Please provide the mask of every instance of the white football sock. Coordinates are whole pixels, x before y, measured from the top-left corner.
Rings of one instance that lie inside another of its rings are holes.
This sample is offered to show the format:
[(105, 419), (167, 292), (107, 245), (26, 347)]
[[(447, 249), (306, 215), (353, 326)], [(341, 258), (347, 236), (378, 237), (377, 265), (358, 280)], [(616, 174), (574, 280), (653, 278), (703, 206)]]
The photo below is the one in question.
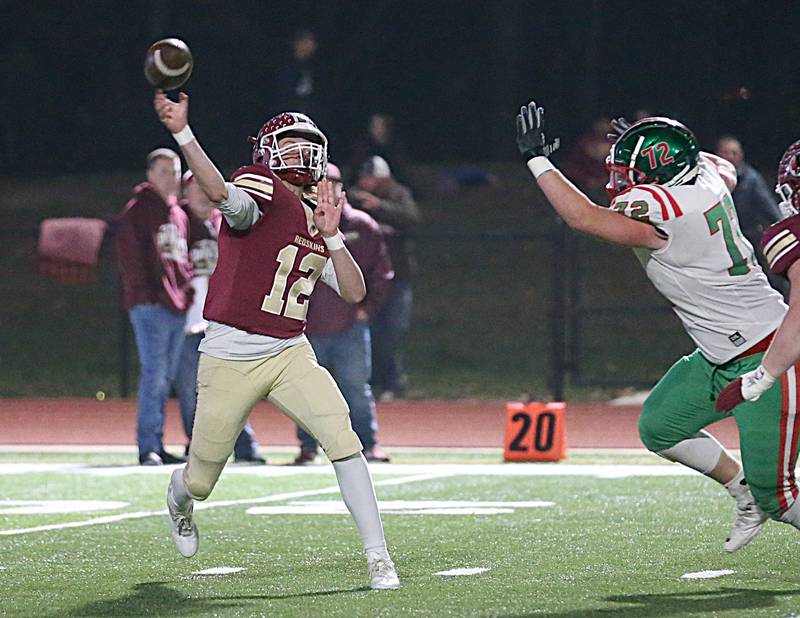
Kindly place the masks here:
[(192, 501), (192, 497), (189, 493), (183, 477), (184, 467), (181, 467), (174, 470), (171, 476), (170, 484), (172, 491), (172, 497), (179, 510), (185, 511)]
[(343, 500), (352, 516), (363, 541), (365, 552), (371, 553), (376, 552), (386, 553), (386, 547), (382, 525), (373, 484), (366, 461), (361, 453), (350, 458), (332, 462), (334, 467)]
[(736, 476), (730, 481), (724, 485), (732, 497), (737, 498), (749, 490), (749, 486), (748, 486), (744, 476), (743, 468), (740, 469)]

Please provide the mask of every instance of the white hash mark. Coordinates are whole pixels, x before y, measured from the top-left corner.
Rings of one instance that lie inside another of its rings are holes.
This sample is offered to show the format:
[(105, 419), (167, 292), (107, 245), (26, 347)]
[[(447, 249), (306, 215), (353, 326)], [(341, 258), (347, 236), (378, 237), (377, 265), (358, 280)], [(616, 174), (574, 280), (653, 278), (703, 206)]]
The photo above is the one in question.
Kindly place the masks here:
[(442, 571), (434, 573), (434, 575), (445, 576), (459, 576), (480, 574), (489, 570), (489, 568), (458, 568), (453, 570)]
[(243, 572), (245, 568), (239, 567), (214, 567), (208, 569), (193, 571), (191, 575), (198, 575), (202, 576), (207, 575), (225, 575), (234, 573)]
[(680, 577), (682, 579), (709, 579), (734, 574), (735, 570), (725, 569), (723, 570), (709, 570), (697, 572), (690, 573), (686, 573)]

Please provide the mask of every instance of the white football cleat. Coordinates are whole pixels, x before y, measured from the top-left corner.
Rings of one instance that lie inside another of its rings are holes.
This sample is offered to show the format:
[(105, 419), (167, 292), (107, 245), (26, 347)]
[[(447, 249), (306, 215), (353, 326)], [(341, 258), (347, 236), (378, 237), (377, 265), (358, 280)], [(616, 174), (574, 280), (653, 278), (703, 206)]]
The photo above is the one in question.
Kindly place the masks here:
[(394, 564), (387, 554), (367, 555), (370, 585), (373, 590), (379, 590), (396, 589), (400, 588), (400, 583)]
[(731, 531), (724, 545), (724, 550), (730, 553), (734, 552), (748, 544), (760, 533), (769, 517), (756, 503), (749, 489), (736, 498), (736, 507), (734, 523)]
[(172, 538), (178, 551), (183, 557), (190, 558), (197, 552), (199, 543), (199, 533), (196, 524), (192, 521), (193, 505), (194, 504), (190, 503), (186, 512), (181, 512), (178, 507), (173, 498), (171, 482), (167, 492), (168, 520)]

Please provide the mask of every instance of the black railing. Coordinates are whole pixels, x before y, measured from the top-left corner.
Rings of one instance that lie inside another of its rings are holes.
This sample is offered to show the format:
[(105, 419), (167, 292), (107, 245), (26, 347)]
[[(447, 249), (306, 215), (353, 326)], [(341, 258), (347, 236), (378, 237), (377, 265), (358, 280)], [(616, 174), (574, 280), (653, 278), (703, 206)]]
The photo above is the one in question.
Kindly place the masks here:
[[(543, 233), (514, 230), (495, 230), (473, 233), (444, 229), (427, 229), (415, 235), (420, 256), (429, 260), (422, 265), (417, 294), (418, 317), (426, 318), (427, 294), (437, 294), (439, 284), (449, 276), (435, 271), (450, 268), (453, 318), (464, 312), (475, 313), (460, 321), (462, 331), (452, 337), (470, 338), (490, 319), (507, 320), (509, 324), (494, 324), (498, 348), (511, 347), (514, 354), (536, 357), (530, 366), (530, 384), (537, 384), (543, 368), (549, 398), (563, 401), (567, 384), (584, 387), (649, 386), (668, 360), (652, 357), (652, 371), (619, 371), (626, 354), (614, 349), (621, 329), (604, 327), (603, 321), (646, 324), (656, 315), (661, 321), (671, 310), (652, 290), (644, 294), (634, 289), (622, 299), (617, 291), (604, 299), (597, 276), (624, 263), (626, 277), (642, 277), (632, 258), (606, 257), (600, 270), (588, 258), (596, 249), (596, 243), (578, 237), (560, 224)], [(130, 396), (133, 355), (131, 330), (127, 314), (121, 305), (121, 291), (111, 244), (107, 238), (101, 256), (101, 271), (94, 288), (87, 288), (87, 294), (94, 296), (98, 303), (86, 304), (79, 294), (66, 295), (76, 306), (75, 329), (80, 329), (84, 317), (80, 311), (99, 313), (94, 323), (103, 345), (118, 348), (107, 353), (116, 365), (116, 379), (119, 395)], [(10, 266), (19, 279), (22, 269), (37, 278), (34, 253), (37, 228), (0, 229), (4, 251), (21, 243), (13, 252), (17, 261)], [(511, 270), (512, 282), (494, 289), (489, 297), (481, 299), (482, 290), (466, 290), (469, 279), (491, 279)], [(532, 306), (511, 319), (504, 311), (510, 303), (528, 303)], [(42, 307), (40, 317), (29, 317), (28, 324), (47, 323), (50, 318), (47, 307)], [(56, 296), (62, 287), (42, 280), (41, 286), (49, 286)], [(63, 327), (56, 329), (51, 337), (66, 336)], [(3, 322), (13, 324), (15, 318), (6, 312)], [(449, 266), (441, 266), (443, 257), (451, 261)], [(58, 369), (66, 373), (74, 369), (68, 366)], [(0, 385), (0, 392), (16, 392)], [(529, 290), (526, 298), (519, 289)], [(410, 367), (416, 358), (408, 357)], [(36, 282), (27, 285), (40, 289)], [(8, 333), (3, 337), (22, 336)]]

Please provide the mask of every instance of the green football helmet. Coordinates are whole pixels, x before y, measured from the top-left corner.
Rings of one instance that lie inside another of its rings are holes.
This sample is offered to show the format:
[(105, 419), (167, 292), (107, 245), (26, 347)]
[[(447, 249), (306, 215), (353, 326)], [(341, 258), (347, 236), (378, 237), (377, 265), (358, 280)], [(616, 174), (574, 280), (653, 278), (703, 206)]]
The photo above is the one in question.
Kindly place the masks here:
[(611, 148), (610, 154), (606, 161), (610, 174), (609, 183), (606, 187), (611, 199), (623, 191), (640, 184), (657, 184), (665, 186), (676, 186), (692, 182), (699, 172), (698, 164), (700, 149), (693, 133), (680, 122), (664, 117), (643, 118), (629, 127), (621, 134)]

